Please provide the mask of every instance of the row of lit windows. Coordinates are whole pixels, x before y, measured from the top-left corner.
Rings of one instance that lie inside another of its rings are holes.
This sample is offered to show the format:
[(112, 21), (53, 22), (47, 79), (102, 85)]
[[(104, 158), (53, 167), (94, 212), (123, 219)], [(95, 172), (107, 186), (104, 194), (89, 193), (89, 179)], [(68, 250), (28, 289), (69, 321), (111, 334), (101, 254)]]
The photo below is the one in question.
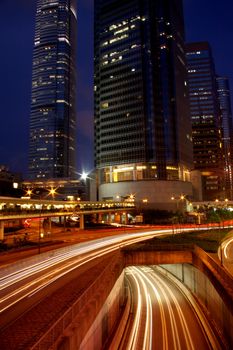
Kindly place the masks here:
[[(117, 120), (117, 122), (116, 126), (125, 125), (129, 123), (134, 122), (137, 120), (142, 120), (139, 118), (141, 118), (143, 111), (143, 106), (140, 106), (136, 105), (134, 109), (133, 107), (127, 109), (130, 111), (125, 113), (124, 109), (122, 114), (122, 111), (115, 111), (113, 115), (112, 113), (106, 115), (106, 114), (101, 113), (101, 116), (100, 116), (103, 128), (108, 128), (109, 123), (109, 127), (113, 127)], [(104, 125), (104, 123), (108, 123), (107, 125)]]

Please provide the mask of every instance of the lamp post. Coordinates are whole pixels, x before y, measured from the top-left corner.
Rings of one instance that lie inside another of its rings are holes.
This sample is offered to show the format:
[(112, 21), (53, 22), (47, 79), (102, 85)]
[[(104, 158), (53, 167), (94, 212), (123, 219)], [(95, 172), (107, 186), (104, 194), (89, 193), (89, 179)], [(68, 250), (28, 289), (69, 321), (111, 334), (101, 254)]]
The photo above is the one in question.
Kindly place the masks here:
[[(40, 248), (41, 232), (41, 202), (40, 204), (39, 218), (38, 233), (38, 254), (40, 254)], [(28, 189), (26, 193), (31, 199), (31, 196), (32, 194), (39, 197), (40, 201), (41, 199), (42, 198), (38, 195), (34, 193), (33, 192), (31, 189)]]
[[(186, 211), (187, 209), (187, 202), (186, 195), (181, 194), (181, 195), (177, 197), (173, 196), (171, 198), (172, 201), (176, 201), (176, 208), (178, 219), (178, 224), (180, 223), (179, 216), (179, 212), (181, 212), (181, 214), (184, 210), (183, 205), (181, 210), (180, 208), (179, 210), (179, 203), (185, 201), (186, 207)], [(181, 227), (180, 228), (181, 230)]]
[[(39, 199), (39, 203), (40, 207), (39, 212), (39, 218), (38, 235), (38, 254), (40, 254), (41, 250), (41, 238), (45, 237), (44, 236), (44, 233), (41, 232), (41, 223), (42, 215), (41, 217), (42, 211), (41, 194), (33, 193), (34, 192), (30, 189), (28, 189), (26, 193), (31, 199), (31, 197), (32, 193), (35, 197), (36, 195)], [(48, 195), (52, 195), (53, 200), (56, 193), (56, 189), (53, 188), (52, 187), (48, 193)]]

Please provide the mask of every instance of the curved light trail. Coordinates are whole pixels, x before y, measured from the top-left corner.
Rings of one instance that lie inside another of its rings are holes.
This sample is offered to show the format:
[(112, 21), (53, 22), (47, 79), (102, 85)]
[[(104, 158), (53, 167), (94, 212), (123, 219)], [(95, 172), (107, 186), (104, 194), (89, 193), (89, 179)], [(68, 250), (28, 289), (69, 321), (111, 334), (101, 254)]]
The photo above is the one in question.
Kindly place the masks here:
[(0, 325), (4, 321), (2, 315), (9, 311), (10, 309), (28, 298), (35, 296), (35, 294), (76, 269), (92, 260), (117, 250), (121, 247), (154, 237), (156, 235), (163, 235), (169, 233), (169, 230), (151, 231), (127, 234), (123, 234), (112, 237), (107, 237), (93, 241), (91, 241), (56, 250), (51, 253), (51, 251), (29, 259), (27, 259), (23, 262), (17, 263), (2, 269), (0, 273)]
[[(165, 230), (143, 231), (142, 232), (121, 234), (117, 236), (108, 237), (71, 246), (44, 253), (11, 265), (1, 269), (0, 274), (0, 327), (4, 323), (4, 319), (3, 315), (10, 314), (10, 309), (16, 306), (20, 303), (22, 311), (24, 301), (29, 298), (32, 300), (35, 295), (61, 278), (94, 259), (115, 251), (122, 247), (158, 236), (166, 235), (175, 233), (170, 229)], [(193, 228), (187, 228), (183, 231), (193, 230)]]
[[(193, 350), (221, 349), (220, 345), (213, 333), (209, 324), (203, 315), (200, 317), (200, 309), (191, 294), (182, 284), (178, 285), (159, 271), (156, 267), (138, 267), (134, 266), (126, 268), (126, 277), (133, 295), (134, 315), (132, 325), (128, 327), (121, 344), (120, 349), (164, 350), (178, 350), (182, 349)], [(188, 301), (191, 297), (192, 301)]]

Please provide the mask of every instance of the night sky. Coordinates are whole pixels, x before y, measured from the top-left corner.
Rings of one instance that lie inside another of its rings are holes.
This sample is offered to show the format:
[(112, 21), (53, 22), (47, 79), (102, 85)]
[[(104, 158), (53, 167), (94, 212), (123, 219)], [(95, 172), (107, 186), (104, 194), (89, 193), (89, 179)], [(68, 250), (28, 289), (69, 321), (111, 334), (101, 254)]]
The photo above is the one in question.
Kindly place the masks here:
[[(1, 34), (0, 55), (0, 76), (1, 80), (0, 107), (0, 163), (9, 166), (11, 171), (21, 171), (26, 177), (27, 165), (27, 152), (29, 133), (28, 129), (29, 125), (31, 90), (32, 56), (36, 0), (0, 0), (0, 30)], [(93, 0), (78, 0), (78, 33), (77, 64), (77, 157), (78, 171), (89, 171), (93, 169), (93, 39)], [(209, 41), (212, 48), (215, 61), (216, 71), (219, 75), (229, 76), (233, 94), (233, 51), (232, 26), (233, 0), (184, 0), (184, 4), (186, 31), (186, 41)]]

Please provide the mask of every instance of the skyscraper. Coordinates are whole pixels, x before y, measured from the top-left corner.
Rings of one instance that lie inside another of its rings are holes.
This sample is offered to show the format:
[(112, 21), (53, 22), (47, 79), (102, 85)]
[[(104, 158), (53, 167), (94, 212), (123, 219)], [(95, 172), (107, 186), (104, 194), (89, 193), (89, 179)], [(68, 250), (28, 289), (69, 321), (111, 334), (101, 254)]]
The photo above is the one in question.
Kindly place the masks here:
[(224, 178), (222, 142), (221, 116), (217, 90), (215, 67), (211, 49), (207, 42), (200, 42), (196, 43), (188, 43), (186, 46), (186, 54), (188, 67), (190, 106), (192, 124), (192, 128), (194, 155), (194, 168), (200, 170), (203, 176), (203, 195), (205, 200), (214, 200), (220, 196), (224, 196)]
[(217, 79), (218, 99), (219, 97), (220, 108), (222, 120), (222, 138), (224, 158), (224, 172), (225, 186), (226, 198), (233, 199), (233, 176), (232, 172), (233, 162), (233, 136), (232, 113), (229, 81), (227, 77), (218, 76)]
[[(192, 148), (191, 129), (188, 111), (188, 98), (184, 42), (184, 30), (182, 0), (95, 0), (95, 160), (99, 175), (100, 186), (99, 188), (100, 198), (112, 198), (132, 192), (139, 196), (151, 195), (151, 200), (157, 202), (161, 200), (160, 196), (165, 190), (163, 200), (168, 199), (168, 188), (176, 193), (187, 192), (182, 186), (186, 186), (189, 179), (189, 171), (192, 166)], [(162, 191), (158, 191), (159, 184), (164, 187)]]
[(75, 176), (75, 122), (76, 118), (75, 97), (75, 66), (76, 44), (76, 27), (77, 23), (76, 10), (76, 0), (38, 0), (37, 3), (35, 37), (33, 56), (32, 91), (30, 126), (29, 157), (29, 177), (33, 179), (66, 178)]

